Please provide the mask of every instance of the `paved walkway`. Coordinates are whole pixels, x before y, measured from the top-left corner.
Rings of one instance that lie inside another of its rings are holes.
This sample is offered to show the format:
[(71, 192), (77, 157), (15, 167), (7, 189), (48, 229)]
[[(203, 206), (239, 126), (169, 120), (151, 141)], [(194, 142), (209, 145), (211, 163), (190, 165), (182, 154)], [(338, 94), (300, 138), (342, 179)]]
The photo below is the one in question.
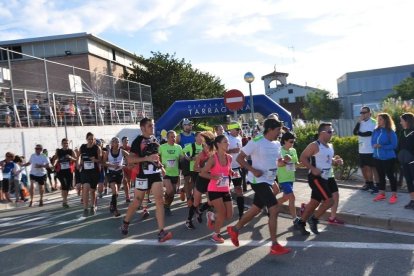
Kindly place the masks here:
[[(403, 208), (409, 201), (409, 194), (405, 192), (398, 193), (398, 202), (395, 204), (389, 204), (388, 201), (377, 202), (373, 202), (374, 195), (372, 195), (368, 192), (360, 191), (362, 183), (357, 181), (343, 182), (338, 181), (339, 186), (340, 202), (338, 210), (338, 217), (344, 220), (348, 224), (387, 229), (397, 231), (410, 232), (414, 233), (414, 210), (407, 210)], [(296, 205), (298, 209), (302, 202), (306, 203), (309, 201), (311, 191), (304, 179), (298, 179), (294, 185), (294, 190), (296, 198)], [(0, 203), (0, 218), (2, 215), (2, 211), (9, 209), (20, 208), (25, 208), (29, 204), (21, 203)], [(45, 194), (44, 202), (47, 204), (54, 202), (58, 202), (60, 207), (61, 200), (59, 191)], [(246, 198), (245, 203), (249, 206), (252, 201), (254, 192), (250, 189), (245, 194)], [(281, 211), (288, 214), (288, 209), (285, 204)], [(76, 192), (71, 190), (70, 197), (76, 197)], [(35, 206), (37, 206), (37, 195), (35, 198)], [(386, 195), (390, 196), (389, 191)]]

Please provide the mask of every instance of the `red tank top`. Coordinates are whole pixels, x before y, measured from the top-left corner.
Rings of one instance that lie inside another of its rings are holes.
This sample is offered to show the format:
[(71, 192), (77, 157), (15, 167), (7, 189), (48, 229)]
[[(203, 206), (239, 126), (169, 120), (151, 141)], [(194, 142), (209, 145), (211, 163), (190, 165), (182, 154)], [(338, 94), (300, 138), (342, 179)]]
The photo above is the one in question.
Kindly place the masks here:
[(208, 185), (208, 191), (215, 192), (229, 192), (230, 190), (230, 180), (229, 175), (231, 164), (231, 156), (227, 154), (226, 153), (227, 158), (227, 162), (224, 166), (220, 164), (217, 152), (214, 156), (215, 165), (211, 168), (210, 173), (210, 175), (215, 176), (221, 176), (221, 180), (211, 179)]

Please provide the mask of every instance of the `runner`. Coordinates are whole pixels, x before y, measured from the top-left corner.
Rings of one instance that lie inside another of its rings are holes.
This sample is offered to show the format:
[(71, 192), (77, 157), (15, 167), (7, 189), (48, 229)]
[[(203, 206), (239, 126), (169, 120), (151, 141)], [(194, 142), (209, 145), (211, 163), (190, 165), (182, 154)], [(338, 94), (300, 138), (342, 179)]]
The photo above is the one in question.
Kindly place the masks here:
[[(194, 194), (193, 193), (194, 198), (192, 206), (190, 206), (188, 216), (185, 224), (188, 229), (195, 229), (192, 219), (195, 213), (197, 214), (197, 221), (202, 224), (202, 216), (204, 211), (208, 209), (210, 205), (209, 201), (205, 203), (198, 209), (202, 199), (202, 194), (208, 193), (207, 192), (208, 185), (211, 180), (204, 178), (198, 174), (195, 181)], [(205, 165), (208, 160), (214, 153), (214, 146), (213, 144), (215, 137), (213, 133), (209, 131), (205, 131), (201, 133), (203, 141), (203, 151), (198, 154), (195, 161), (194, 167), (194, 171), (199, 173)], [(214, 229), (214, 225), (212, 225), (212, 221), (210, 220), (209, 228), (212, 230)]]
[(47, 168), (51, 166), (49, 158), (42, 154), (42, 149), (43, 149), (42, 145), (38, 144), (35, 147), (35, 153), (30, 156), (29, 162), (22, 166), (27, 166), (31, 165), (30, 178), (30, 189), (29, 187), (30, 195), (30, 200), (29, 207), (32, 207), (33, 204), (34, 188), (35, 183), (38, 183), (40, 196), (39, 203), (39, 207), (43, 207), (43, 195), (45, 191), (45, 186), (47, 175)]
[[(311, 231), (316, 234), (319, 234), (317, 227), (320, 218), (326, 211), (328, 209), (334, 206), (334, 201), (332, 197), (332, 193), (336, 193), (339, 199), (338, 188), (333, 176), (332, 165), (342, 165), (342, 159), (338, 158), (334, 158), (334, 152), (333, 145), (329, 142), (331, 139), (334, 132), (331, 123), (321, 123), (318, 128), (318, 140), (309, 144), (302, 153), (300, 157), (300, 161), (305, 167), (309, 169), (308, 180), (308, 184), (312, 190), (310, 202), (306, 206), (299, 220), (295, 220), (295, 229), (299, 230), (303, 236), (311, 234), (305, 229), (306, 221), (309, 223)], [(319, 205), (319, 209), (315, 210)]]
[[(131, 185), (131, 169), (127, 164), (127, 160), (128, 159), (124, 158), (123, 175), (124, 175), (123, 180), (123, 188), (124, 190), (126, 203), (130, 203), (130, 197), (129, 193)], [(129, 141), (128, 137), (124, 136), (123, 138), (122, 136), (122, 144), (121, 149), (129, 153), (131, 148), (128, 143), (129, 143)]]
[(111, 140), (111, 146), (109, 150), (104, 154), (103, 162), (108, 169), (107, 175), (109, 184), (112, 192), (112, 196), (109, 210), (116, 217), (121, 216), (117, 208), (118, 186), (121, 185), (123, 178), (123, 168), (124, 160), (129, 153), (119, 147), (120, 142), (118, 137), (113, 137)]
[[(233, 215), (233, 211), (232, 200), (230, 192), (230, 178), (234, 173), (231, 169), (232, 159), (231, 155), (227, 154), (229, 143), (225, 135), (219, 135), (214, 139), (213, 146), (217, 152), (209, 158), (206, 164), (200, 173), (201, 177), (208, 179), (210, 179), (208, 186), (208, 197), (215, 210), (216, 210), (214, 226), (214, 233), (211, 238), (212, 241), (216, 243), (224, 243), (224, 239), (221, 235), (221, 228), (225, 220), (231, 219)], [(212, 150), (212, 146), (210, 150)]]
[(227, 152), (232, 156), (232, 163), (231, 165), (232, 169), (235, 173), (231, 180), (233, 184), (236, 195), (236, 200), (238, 209), (239, 219), (241, 218), (244, 212), (244, 198), (242, 186), (242, 173), (240, 168), (240, 164), (236, 160), (239, 153), (242, 147), (242, 139), (240, 135), (241, 127), (238, 122), (232, 122), (226, 127), (229, 131), (229, 135), (227, 136), (229, 141), (229, 148)]
[[(192, 129), (193, 124), (192, 123), (189, 119), (185, 118), (182, 121), (182, 125), (183, 131), (178, 135), (176, 139), (176, 143), (178, 144), (184, 149), (188, 144), (195, 143), (195, 133), (191, 131), (193, 130)], [(184, 178), (184, 186), (185, 187), (180, 190), (180, 198), (183, 202), (185, 200), (186, 192), (185, 190), (190, 186), (191, 176), (190, 167), (190, 163), (188, 159), (183, 156), (180, 160), (180, 165), (179, 165), (181, 172), (181, 173)], [(180, 184), (180, 182), (178, 186), (177, 188), (179, 188)]]
[(73, 182), (73, 175), (75, 167), (75, 163), (77, 159), (74, 151), (69, 148), (69, 142), (67, 138), (63, 138), (61, 142), (62, 147), (61, 149), (57, 149), (55, 154), (53, 158), (55, 170), (61, 187), (62, 200), (62, 204), (63, 208), (69, 208), (67, 200), (68, 194)]
[[(270, 254), (275, 255), (280, 255), (289, 253), (291, 249), (284, 247), (277, 242), (277, 220), (279, 209), (277, 200), (273, 192), (272, 186), (276, 177), (277, 165), (277, 161), (280, 156), (280, 143), (276, 141), (279, 136), (282, 126), (282, 122), (271, 118), (264, 121), (264, 135), (256, 139), (251, 140), (246, 146), (242, 148), (237, 158), (238, 163), (249, 171), (247, 178), (251, 186), (255, 193), (252, 206), (242, 217), (235, 226), (231, 226), (227, 227), (227, 231), (231, 238), (232, 243), (236, 246), (239, 246), (238, 235), (241, 228), (259, 214), (265, 206), (268, 208), (269, 216), (268, 224), (272, 245), (270, 250)], [(252, 165), (247, 162), (246, 157), (251, 155)]]
[(294, 222), (297, 218), (295, 203), (295, 196), (293, 190), (293, 185), (295, 178), (296, 165), (298, 162), (298, 157), (296, 151), (293, 147), (296, 138), (294, 134), (290, 132), (287, 132), (282, 135), (281, 142), (282, 147), (281, 152), (281, 156), (278, 161), (278, 168), (277, 175), (279, 184), (283, 192), (283, 196), (278, 199), (278, 203), (282, 204), (288, 200), (289, 212)]
[(90, 214), (95, 215), (97, 210), (96, 201), (96, 190), (99, 179), (99, 172), (102, 155), (101, 149), (96, 145), (94, 135), (89, 131), (86, 136), (87, 143), (82, 145), (80, 148), (80, 156), (78, 157), (80, 161), (81, 169), (80, 173), (82, 186), (82, 193), (84, 210), (83, 212), (83, 216), (88, 217), (89, 198), (91, 201)]
[(176, 139), (176, 132), (172, 130), (167, 132), (167, 143), (162, 144), (159, 149), (161, 161), (165, 169), (165, 175), (163, 178), (163, 183), (166, 190), (164, 197), (164, 208), (166, 216), (171, 216), (172, 214), (170, 207), (174, 199), (175, 192), (179, 177), (179, 160), (183, 153), (181, 146), (175, 143)]
[(133, 170), (131, 177), (135, 184), (134, 199), (129, 206), (121, 227), (121, 233), (127, 236), (130, 222), (134, 214), (142, 202), (147, 191), (152, 191), (155, 199), (156, 207), (156, 217), (159, 231), (158, 236), (158, 242), (164, 242), (172, 238), (172, 233), (164, 230), (164, 219), (163, 186), (161, 173), (163, 169), (158, 152), (159, 146), (154, 135), (154, 123), (152, 119), (144, 118), (140, 122), (140, 126), (142, 134), (137, 137), (133, 142), (131, 146), (131, 152), (128, 158), (128, 164), (132, 164), (136, 165)]
[(184, 190), (186, 195), (188, 208), (189, 207), (191, 207), (193, 203), (193, 191), (195, 183), (196, 177), (197, 179), (198, 173), (194, 169), (195, 160), (198, 155), (203, 149), (202, 145), (203, 143), (203, 138), (201, 135), (201, 131), (200, 133), (199, 131), (195, 133), (195, 142), (190, 144), (187, 144), (187, 146), (183, 148), (183, 152), (186, 159), (190, 161), (190, 168), (189, 166), (190, 174), (190, 179), (189, 181), (185, 181), (184, 186)]

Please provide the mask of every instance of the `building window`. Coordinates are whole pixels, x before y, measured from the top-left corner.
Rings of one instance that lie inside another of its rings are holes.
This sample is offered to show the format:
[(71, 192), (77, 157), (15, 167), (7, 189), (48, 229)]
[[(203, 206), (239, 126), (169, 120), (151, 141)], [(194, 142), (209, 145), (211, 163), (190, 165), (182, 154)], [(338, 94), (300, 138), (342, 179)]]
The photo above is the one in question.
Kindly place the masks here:
[(288, 89), (288, 94), (293, 94), (293, 89)]
[(279, 101), (280, 104), (285, 104), (289, 103), (289, 98), (280, 98)]
[[(9, 47), (4, 47), (16, 52), (12, 52), (9, 53), (11, 59), (22, 59), (22, 47), (20, 46), (13, 46)], [(7, 60), (7, 51), (5, 50), (1, 50), (0, 56), (0, 60)]]
[(116, 54), (114, 49), (112, 49), (112, 58), (115, 62), (116, 60)]
[(303, 96), (299, 96), (301, 97), (295, 97), (295, 102), (304, 102), (305, 101), (305, 97)]

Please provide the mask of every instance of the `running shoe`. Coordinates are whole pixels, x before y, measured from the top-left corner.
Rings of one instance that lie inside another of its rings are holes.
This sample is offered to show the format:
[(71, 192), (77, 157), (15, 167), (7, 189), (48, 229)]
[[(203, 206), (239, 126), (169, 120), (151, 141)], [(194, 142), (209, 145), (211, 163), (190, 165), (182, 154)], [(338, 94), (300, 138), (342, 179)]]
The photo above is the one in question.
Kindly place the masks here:
[(403, 207), (406, 209), (414, 209), (414, 200), (411, 200), (408, 204)]
[(181, 189), (180, 194), (180, 199), (181, 201), (185, 201), (185, 194), (184, 189)]
[(225, 240), (224, 239), (221, 235), (221, 234), (214, 233), (211, 238), (211, 239), (213, 242), (221, 244), (224, 243)]
[(306, 227), (306, 223), (304, 222), (299, 218), (299, 219), (294, 221), (294, 228), (299, 231), (300, 231), (301, 235), (310, 235), (310, 232), (306, 230), (305, 225)]
[(115, 209), (116, 209), (113, 203), (110, 203), (110, 205), (109, 209), (110, 213), (114, 213)]
[(379, 201), (386, 200), (386, 198), (385, 194), (379, 194), (372, 200), (375, 202)]
[(69, 208), (69, 205), (65, 202), (66, 203), (62, 203), (62, 207), (65, 208)]
[(150, 215), (148, 211), (146, 210), (144, 210), (142, 214), (142, 220), (143, 220), (147, 219)]
[(394, 194), (390, 197), (389, 202), (390, 204), (394, 204), (398, 201), (397, 197), (398, 196)]
[(344, 221), (339, 219), (336, 217), (333, 218), (329, 217), (328, 219), (328, 223), (330, 224), (339, 225), (343, 225), (344, 223)]
[(187, 220), (185, 223), (185, 224), (187, 228), (187, 229), (191, 229), (191, 230), (195, 229), (195, 227), (192, 222), (192, 220)]
[(39, 203), (39, 207), (41, 207), (45, 204), (43, 204), (43, 200), (40, 200)]
[(291, 252), (291, 249), (283, 246), (277, 243), (275, 244), (273, 244), (270, 249), (270, 255), (282, 255), (287, 254)]
[(114, 217), (119, 217), (121, 215), (119, 211), (116, 209), (115, 209), (113, 213), (114, 215)]
[(164, 206), (164, 211), (166, 216), (172, 216), (172, 212), (170, 207)]
[(83, 217), (88, 217), (89, 213), (88, 214), (88, 209), (84, 209), (83, 213)]
[(129, 197), (126, 198), (126, 203), (130, 203), (131, 201)]
[(377, 186), (375, 184), (372, 188), (371, 194), (375, 194), (379, 192), (379, 190)]
[(203, 212), (200, 212), (198, 209), (196, 212), (196, 218), (199, 224), (200, 223), (201, 225), (202, 221), (202, 218)]
[(364, 186), (361, 187), (360, 190), (365, 191), (367, 191), (371, 189), (372, 187), (372, 185), (370, 185), (366, 183), (365, 182)]
[(213, 212), (209, 211), (206, 213), (207, 223), (207, 227), (211, 230), (213, 230), (214, 229), (215, 215)]
[(314, 234), (319, 234), (319, 232), (317, 226), (319, 222), (319, 220), (313, 216), (309, 218), (308, 221), (307, 221), (311, 230)]
[(239, 242), (238, 237), (239, 233), (234, 229), (234, 226), (228, 226), (227, 229), (227, 231), (229, 235), (234, 246), (238, 247), (239, 246)]
[(97, 207), (96, 206), (92, 206), (91, 208), (90, 206), (90, 211), (91, 215), (96, 215)]
[(171, 239), (172, 238), (172, 234), (171, 232), (167, 232), (164, 230), (162, 230), (158, 235), (158, 241), (160, 242), (164, 242)]
[(129, 231), (129, 222), (127, 222), (123, 220), (123, 222), (120, 228), (121, 232), (123, 235), (127, 235)]

